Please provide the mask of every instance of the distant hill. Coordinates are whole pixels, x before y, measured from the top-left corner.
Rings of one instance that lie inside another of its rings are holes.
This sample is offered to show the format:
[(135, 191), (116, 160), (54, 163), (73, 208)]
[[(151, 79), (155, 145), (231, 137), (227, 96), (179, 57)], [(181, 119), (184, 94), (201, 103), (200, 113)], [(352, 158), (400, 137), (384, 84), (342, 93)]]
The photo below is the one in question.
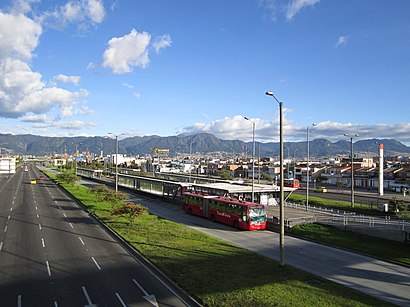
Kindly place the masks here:
[[(182, 135), (163, 137), (157, 136), (131, 137), (119, 141), (119, 153), (138, 155), (152, 154), (154, 147), (170, 149), (170, 155), (197, 153), (203, 154), (218, 153), (224, 153), (228, 155), (252, 155), (252, 142), (245, 142), (238, 140), (222, 140), (211, 134), (203, 133), (194, 135)], [(26, 134), (22, 135), (0, 134), (0, 143), (1, 153), (7, 153), (25, 155), (51, 155), (55, 153), (62, 153), (73, 154), (77, 149), (80, 153), (87, 151), (97, 154), (103, 153), (105, 155), (115, 152), (115, 139), (103, 137), (46, 137)], [(371, 139), (354, 142), (354, 153), (360, 155), (377, 155), (378, 143), (383, 143), (385, 148), (385, 155), (391, 155), (410, 154), (410, 148), (394, 139)], [(310, 157), (331, 157), (350, 154), (350, 140), (342, 140), (334, 143), (324, 139), (316, 139), (309, 142)], [(307, 156), (307, 142), (284, 142), (284, 158), (293, 157), (301, 158)], [(270, 143), (256, 143), (256, 156), (260, 152), (261, 156), (279, 156), (279, 143), (272, 142)]]

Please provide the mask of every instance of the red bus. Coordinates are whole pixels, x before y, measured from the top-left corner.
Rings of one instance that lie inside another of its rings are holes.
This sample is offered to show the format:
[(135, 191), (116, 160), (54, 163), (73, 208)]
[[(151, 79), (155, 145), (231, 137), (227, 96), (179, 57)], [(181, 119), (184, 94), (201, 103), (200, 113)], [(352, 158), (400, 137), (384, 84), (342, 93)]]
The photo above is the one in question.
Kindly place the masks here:
[(266, 214), (265, 205), (218, 196), (212, 196), (200, 194), (192, 192), (183, 192), (183, 209), (185, 213), (203, 216), (214, 221), (224, 223), (239, 229), (250, 230), (262, 230), (266, 228)]
[(297, 179), (284, 179), (284, 186), (298, 189), (300, 188), (300, 181)]

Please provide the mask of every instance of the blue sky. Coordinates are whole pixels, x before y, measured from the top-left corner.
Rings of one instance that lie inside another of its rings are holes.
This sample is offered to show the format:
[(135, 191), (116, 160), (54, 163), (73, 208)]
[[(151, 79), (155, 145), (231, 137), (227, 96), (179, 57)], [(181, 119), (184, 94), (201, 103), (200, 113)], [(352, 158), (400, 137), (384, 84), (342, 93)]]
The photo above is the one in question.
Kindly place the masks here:
[(252, 137), (252, 124), (242, 118), (247, 117), (256, 124), (256, 139), (262, 141), (278, 141), (278, 103), (264, 93), (271, 90), (284, 104), (284, 122), (285, 141), (306, 140), (306, 127), (316, 124), (310, 131), (310, 138), (326, 138), (333, 141), (344, 139), (343, 134), (360, 135), (357, 139), (378, 138), (393, 138), (410, 145), (410, 1), (404, 0), (223, 0), (194, 1), (190, 0), (73, 0), (67, 1), (7, 0), (0, 3), (0, 133), (23, 134), (27, 133), (49, 136), (105, 136), (109, 132), (126, 136), (190, 134), (208, 132), (224, 139), (239, 139), (249, 141)]

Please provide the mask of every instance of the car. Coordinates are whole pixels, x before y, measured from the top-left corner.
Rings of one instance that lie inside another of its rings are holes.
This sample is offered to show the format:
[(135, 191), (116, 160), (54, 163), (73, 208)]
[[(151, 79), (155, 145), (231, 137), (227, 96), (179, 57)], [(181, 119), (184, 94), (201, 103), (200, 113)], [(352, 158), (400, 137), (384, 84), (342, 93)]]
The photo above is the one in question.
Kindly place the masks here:
[(39, 178), (39, 180), (44, 180), (46, 178), (42, 175), (40, 175)]
[(32, 184), (36, 184), (37, 183), (36, 179), (31, 179), (30, 183)]
[(327, 192), (327, 188), (323, 186), (321, 186), (316, 188), (313, 190), (316, 192), (322, 193), (326, 193)]

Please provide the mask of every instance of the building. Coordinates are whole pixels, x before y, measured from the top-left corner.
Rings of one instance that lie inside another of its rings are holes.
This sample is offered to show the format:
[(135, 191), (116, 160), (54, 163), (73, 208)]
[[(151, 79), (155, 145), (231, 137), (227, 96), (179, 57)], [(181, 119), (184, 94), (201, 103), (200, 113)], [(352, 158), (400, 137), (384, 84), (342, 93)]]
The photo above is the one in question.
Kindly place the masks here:
[(16, 171), (16, 162), (15, 158), (9, 157), (4, 157), (0, 158), (0, 174), (14, 174)]

